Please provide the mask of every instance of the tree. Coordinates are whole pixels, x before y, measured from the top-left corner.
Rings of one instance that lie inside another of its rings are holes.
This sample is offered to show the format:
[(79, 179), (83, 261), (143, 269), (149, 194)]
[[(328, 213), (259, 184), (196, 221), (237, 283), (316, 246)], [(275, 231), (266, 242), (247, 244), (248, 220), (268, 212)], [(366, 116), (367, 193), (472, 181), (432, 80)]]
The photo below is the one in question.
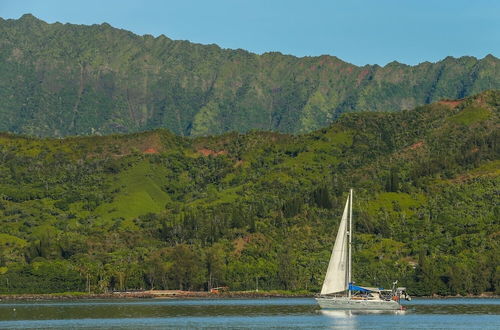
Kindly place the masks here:
[(200, 257), (192, 248), (191, 246), (184, 244), (179, 244), (173, 247), (168, 255), (173, 264), (170, 270), (170, 275), (180, 290), (190, 290), (199, 287), (205, 277), (203, 275)]
[(216, 243), (210, 247), (206, 250), (205, 257), (205, 262), (207, 270), (208, 276), (208, 291), (213, 287), (224, 285), (225, 283), (226, 264), (224, 247), (222, 243)]

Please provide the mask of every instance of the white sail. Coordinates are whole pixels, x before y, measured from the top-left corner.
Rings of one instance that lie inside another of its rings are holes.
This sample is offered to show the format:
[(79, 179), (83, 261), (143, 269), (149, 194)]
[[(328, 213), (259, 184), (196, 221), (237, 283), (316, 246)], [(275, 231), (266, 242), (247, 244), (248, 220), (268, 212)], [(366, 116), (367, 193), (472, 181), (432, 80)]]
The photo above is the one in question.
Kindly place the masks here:
[[(392, 291), (374, 288), (360, 287), (354, 286), (354, 294), (348, 284), (351, 280), (351, 263), (352, 219), (352, 211), (353, 191), (351, 188), (339, 227), (334, 246), (321, 292), (321, 296), (317, 297), (316, 300), (322, 309), (370, 310), (400, 310), (401, 306), (398, 299), (394, 300), (382, 295), (382, 291), (389, 292), (394, 296), (403, 297), (404, 288), (395, 288), (395, 283)], [(347, 295), (326, 296), (327, 294), (344, 292), (347, 291)], [(364, 291), (364, 295), (359, 295), (360, 291)]]
[(339, 227), (332, 253), (323, 285), (321, 291), (321, 295), (345, 291), (348, 288), (347, 277), (348, 268), (347, 267), (347, 223), (349, 211), (349, 198), (348, 198)]

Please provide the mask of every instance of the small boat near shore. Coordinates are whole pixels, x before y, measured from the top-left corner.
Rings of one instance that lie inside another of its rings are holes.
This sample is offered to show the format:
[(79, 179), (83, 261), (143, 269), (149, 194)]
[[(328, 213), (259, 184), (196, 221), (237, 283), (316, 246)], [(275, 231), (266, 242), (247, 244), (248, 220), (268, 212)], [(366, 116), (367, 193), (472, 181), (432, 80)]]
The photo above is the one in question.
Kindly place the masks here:
[(406, 288), (400, 287), (396, 287), (398, 281), (394, 281), (392, 289), (388, 290), (381, 288), (365, 287), (356, 285), (351, 281), (352, 267), (352, 209), (353, 191), (351, 188), (344, 210), (324, 281), (320, 295), (316, 299), (321, 308), (326, 309), (380, 310), (398, 310), (402, 309), (400, 302), (401, 299), (411, 300), (409, 296), (406, 292)]

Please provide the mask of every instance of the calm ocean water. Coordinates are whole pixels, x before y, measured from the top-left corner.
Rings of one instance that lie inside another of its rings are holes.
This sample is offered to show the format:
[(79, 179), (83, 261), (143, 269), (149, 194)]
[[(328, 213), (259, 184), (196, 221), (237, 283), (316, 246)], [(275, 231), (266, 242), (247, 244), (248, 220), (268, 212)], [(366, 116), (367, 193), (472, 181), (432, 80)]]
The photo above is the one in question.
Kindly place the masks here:
[(0, 328), (55, 329), (81, 328), (88, 329), (118, 329), (213, 328), (329, 328), (350, 329), (399, 328), (428, 329), (500, 329), (500, 299), (415, 299), (405, 304), (407, 310), (394, 312), (321, 311), (313, 298), (270, 298), (270, 299), (152, 300), (89, 300), (22, 302), (0, 302)]

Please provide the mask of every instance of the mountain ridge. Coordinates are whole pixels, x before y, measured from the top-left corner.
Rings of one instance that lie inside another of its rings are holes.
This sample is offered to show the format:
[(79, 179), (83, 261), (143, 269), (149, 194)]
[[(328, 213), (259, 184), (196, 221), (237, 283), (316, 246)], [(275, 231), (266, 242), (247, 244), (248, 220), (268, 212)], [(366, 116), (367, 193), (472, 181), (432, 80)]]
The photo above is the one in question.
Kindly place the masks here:
[(50, 23), (38, 18), (34, 15), (30, 13), (26, 13), (17, 19), (13, 18), (5, 19), (0, 16), (0, 21), (30, 21), (39, 24), (41, 23), (49, 25), (63, 25), (85, 27), (100, 26), (126, 32), (142, 38), (167, 39), (171, 41), (184, 42), (195, 45), (204, 46), (215, 46), (222, 50), (233, 51), (242, 51), (254, 55), (261, 56), (267, 54), (271, 55), (276, 54), (284, 56), (289, 56), (298, 59), (311, 58), (315, 59), (323, 57), (329, 57), (335, 60), (358, 67), (370, 66), (383, 68), (389, 65), (400, 65), (414, 67), (424, 64), (435, 64), (443, 61), (447, 59), (454, 60), (465, 58), (470, 58), (476, 60), (481, 60), (488, 58), (498, 60), (499, 58), (494, 55), (489, 53), (482, 57), (483, 58), (470, 55), (465, 55), (457, 57), (449, 55), (440, 60), (434, 61), (425, 61), (415, 64), (409, 64), (395, 60), (382, 65), (375, 63), (373, 64), (355, 65), (332, 54), (311, 55), (299, 56), (278, 51), (266, 51), (262, 53), (258, 53), (247, 50), (243, 48), (230, 48), (222, 47), (215, 43), (204, 43), (194, 42), (187, 39), (173, 39), (162, 33), (156, 36), (151, 34), (139, 34), (125, 28), (121, 28), (115, 27), (106, 22), (90, 24), (77, 24), (68, 22), (64, 23), (58, 21)]
[(49, 24), (30, 15), (23, 15), (21, 19), (0, 21), (1, 43), (0, 60), (0, 130), (37, 136), (51, 136), (86, 135), (135, 132), (157, 128), (166, 128), (179, 135), (193, 136), (218, 134), (230, 131), (246, 132), (253, 129), (278, 131), (288, 133), (308, 132), (328, 125), (342, 113), (361, 111), (397, 111), (447, 98), (451, 99), (460, 98), (489, 89), (500, 89), (500, 61), (491, 54), (479, 60), (473, 57), (447, 58), (435, 63), (424, 62), (414, 66), (393, 62), (382, 67), (377, 65), (356, 66), (330, 55), (314, 57), (298, 57), (271, 52), (260, 55), (243, 50), (223, 49), (216, 45), (205, 45), (173, 40), (162, 35), (155, 37), (149, 35), (139, 36), (125, 30), (113, 28), (107, 23), (97, 25)]

